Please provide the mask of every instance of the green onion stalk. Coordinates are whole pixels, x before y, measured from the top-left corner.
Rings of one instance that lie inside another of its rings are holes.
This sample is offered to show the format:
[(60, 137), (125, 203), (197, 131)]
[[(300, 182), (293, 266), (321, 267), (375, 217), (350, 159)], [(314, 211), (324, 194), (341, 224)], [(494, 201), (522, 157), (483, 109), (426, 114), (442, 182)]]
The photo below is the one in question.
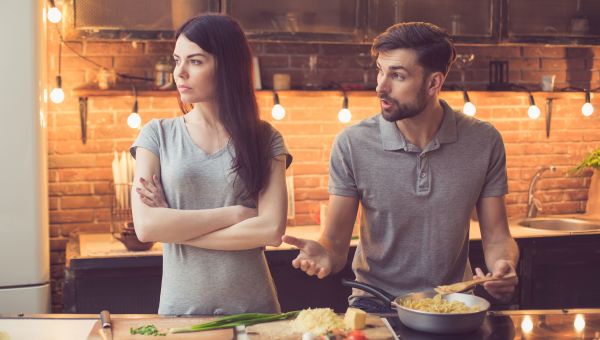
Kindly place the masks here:
[(170, 328), (168, 332), (170, 334), (194, 332), (221, 329), (231, 328), (242, 325), (247, 326), (256, 324), (290, 319), (294, 318), (298, 315), (299, 311), (290, 311), (292, 312), (271, 314), (263, 313), (248, 313), (232, 315), (228, 316), (212, 321), (206, 323), (198, 324), (186, 327)]

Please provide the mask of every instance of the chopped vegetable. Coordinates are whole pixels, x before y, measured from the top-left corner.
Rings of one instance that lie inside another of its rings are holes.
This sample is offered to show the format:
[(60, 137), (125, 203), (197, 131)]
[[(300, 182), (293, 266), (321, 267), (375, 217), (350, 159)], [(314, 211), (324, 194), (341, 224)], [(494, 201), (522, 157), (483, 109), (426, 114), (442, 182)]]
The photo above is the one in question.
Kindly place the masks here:
[(166, 333), (160, 333), (157, 328), (153, 325), (145, 325), (147, 326), (143, 326), (136, 328), (130, 328), (130, 334), (133, 335), (139, 334), (141, 335), (162, 336), (166, 336)]
[(259, 313), (247, 313), (227, 316), (210, 322), (194, 325), (188, 327), (174, 328), (169, 329), (170, 334), (202, 331), (209, 330), (230, 328), (243, 325), (246, 326), (262, 323), (289, 319), (297, 316), (298, 311), (291, 311), (293, 312), (271, 314)]

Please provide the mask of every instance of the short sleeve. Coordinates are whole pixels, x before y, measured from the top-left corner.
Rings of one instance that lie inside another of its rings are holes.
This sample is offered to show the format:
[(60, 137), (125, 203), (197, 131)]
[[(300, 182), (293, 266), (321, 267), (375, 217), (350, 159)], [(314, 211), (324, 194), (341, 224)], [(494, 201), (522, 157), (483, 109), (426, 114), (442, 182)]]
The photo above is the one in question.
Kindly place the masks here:
[(343, 196), (357, 197), (359, 196), (354, 175), (353, 168), (351, 162), (349, 139), (346, 133), (341, 133), (335, 140), (333, 144), (330, 160), (328, 189), (330, 194), (334, 195)]
[(145, 125), (141, 130), (138, 136), (130, 148), (130, 152), (134, 159), (136, 156), (136, 151), (137, 147), (141, 147), (150, 151), (160, 158), (159, 139), (158, 134), (159, 124), (158, 120), (154, 119)]
[(293, 158), (285, 145), (284, 139), (280, 132), (275, 129), (276, 128), (271, 127), (272, 132), (271, 141), (271, 147), (272, 157), (276, 157), (282, 155), (286, 155), (286, 169), (291, 165)]
[(490, 162), (489, 162), (485, 180), (485, 183), (480, 195), (480, 198), (487, 197), (504, 196), (508, 191), (506, 167), (506, 157), (504, 145), (501, 135), (495, 128), (492, 128), (493, 133), (492, 140), (493, 140), (490, 157)]

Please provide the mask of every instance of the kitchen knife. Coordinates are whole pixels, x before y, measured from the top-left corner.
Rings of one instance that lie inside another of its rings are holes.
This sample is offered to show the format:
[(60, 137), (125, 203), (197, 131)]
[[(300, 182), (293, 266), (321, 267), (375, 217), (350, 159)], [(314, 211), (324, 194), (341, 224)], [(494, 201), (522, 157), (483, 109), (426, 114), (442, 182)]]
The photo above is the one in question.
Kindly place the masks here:
[(100, 322), (101, 326), (99, 330), (101, 336), (103, 340), (111, 340), (113, 339), (112, 332), (112, 328), (109, 311), (108, 310), (104, 310), (100, 312)]

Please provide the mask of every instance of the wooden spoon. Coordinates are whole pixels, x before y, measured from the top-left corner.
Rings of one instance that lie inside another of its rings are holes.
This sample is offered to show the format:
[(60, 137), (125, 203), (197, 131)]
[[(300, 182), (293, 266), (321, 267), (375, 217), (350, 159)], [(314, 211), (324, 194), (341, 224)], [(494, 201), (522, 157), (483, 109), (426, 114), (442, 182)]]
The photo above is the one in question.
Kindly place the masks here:
[(509, 275), (502, 278), (487, 277), (474, 279), (466, 281), (456, 283), (449, 285), (442, 285), (435, 288), (434, 287), (434, 291), (438, 293), (443, 295), (448, 294), (461, 292), (469, 289), (477, 285), (482, 284), (488, 281), (502, 280), (515, 277), (514, 273), (513, 275)]

